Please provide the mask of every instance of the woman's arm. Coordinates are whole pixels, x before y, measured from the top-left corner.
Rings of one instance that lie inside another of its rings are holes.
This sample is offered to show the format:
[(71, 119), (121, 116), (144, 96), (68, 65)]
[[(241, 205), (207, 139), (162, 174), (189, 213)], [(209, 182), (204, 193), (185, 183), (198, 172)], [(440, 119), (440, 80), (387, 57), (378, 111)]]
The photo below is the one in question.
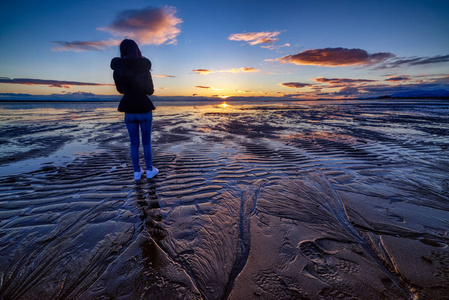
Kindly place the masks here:
[(124, 94), (124, 88), (123, 88), (121, 80), (120, 81), (119, 77), (117, 73), (120, 71), (114, 71), (113, 74), (113, 76), (116, 88), (119, 93)]
[(122, 80), (123, 74), (119, 74), (122, 73), (121, 69), (119, 68), (120, 60), (119, 58), (115, 58), (111, 60), (111, 62), (110, 66), (113, 71), (113, 77), (117, 91), (122, 94), (124, 94), (124, 90)]
[(147, 77), (146, 75), (145, 84), (145, 91), (147, 95), (152, 95), (154, 92), (154, 86), (151, 74), (149, 71)]

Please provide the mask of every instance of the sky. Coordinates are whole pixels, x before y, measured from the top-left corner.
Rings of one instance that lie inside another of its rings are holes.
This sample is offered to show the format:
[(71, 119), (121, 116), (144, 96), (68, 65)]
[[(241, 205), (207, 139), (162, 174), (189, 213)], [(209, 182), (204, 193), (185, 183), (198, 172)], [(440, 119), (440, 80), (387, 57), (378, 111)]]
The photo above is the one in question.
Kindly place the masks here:
[(411, 91), (449, 89), (449, 0), (391, 0), (367, 1), (311, 0), (267, 1), (261, 0), (153, 1), (127, 0), (27, 1), (17, 0), (3, 3), (0, 13), (0, 99), (76, 99), (105, 98), (119, 95), (113, 83), (110, 60), (119, 55), (118, 43), (125, 38), (135, 39), (143, 55), (151, 60), (156, 96), (162, 99), (199, 99), (206, 97), (222, 99), (244, 97), (259, 99), (331, 99), (364, 98), (398, 94)]

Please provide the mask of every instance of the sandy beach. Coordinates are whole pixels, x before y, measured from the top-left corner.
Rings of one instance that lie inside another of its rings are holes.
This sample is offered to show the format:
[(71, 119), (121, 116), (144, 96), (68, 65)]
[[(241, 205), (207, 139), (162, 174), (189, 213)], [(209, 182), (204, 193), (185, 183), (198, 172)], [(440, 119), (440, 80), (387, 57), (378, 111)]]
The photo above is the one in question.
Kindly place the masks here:
[(128, 146), (128, 136), (116, 103), (58, 103), (0, 104), (0, 299), (449, 299), (449, 101), (425, 99), (420, 100), (390, 100), (311, 102), (200, 104), (178, 105), (156, 104), (153, 127), (154, 164), (161, 172), (155, 179), (134, 181)]

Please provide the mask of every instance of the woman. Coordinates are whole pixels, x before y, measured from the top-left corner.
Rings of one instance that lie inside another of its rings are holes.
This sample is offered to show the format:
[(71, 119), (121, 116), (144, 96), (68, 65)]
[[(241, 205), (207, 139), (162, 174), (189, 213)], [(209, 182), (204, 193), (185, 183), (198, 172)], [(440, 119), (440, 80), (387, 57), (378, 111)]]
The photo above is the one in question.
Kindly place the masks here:
[(158, 169), (152, 165), (151, 131), (152, 129), (152, 112), (155, 108), (152, 102), (147, 95), (151, 95), (155, 92), (150, 71), (151, 67), (151, 63), (148, 59), (143, 57), (138, 46), (133, 40), (125, 39), (120, 43), (120, 58), (113, 58), (111, 62), (111, 67), (114, 71), (113, 76), (116, 87), (119, 93), (124, 94), (118, 107), (118, 111), (126, 113), (124, 119), (130, 138), (130, 148), (135, 180), (140, 180), (144, 172), (139, 163), (139, 145), (140, 147), (139, 126), (142, 134), (142, 142), (146, 167), (146, 174), (147, 178), (152, 178), (158, 174)]

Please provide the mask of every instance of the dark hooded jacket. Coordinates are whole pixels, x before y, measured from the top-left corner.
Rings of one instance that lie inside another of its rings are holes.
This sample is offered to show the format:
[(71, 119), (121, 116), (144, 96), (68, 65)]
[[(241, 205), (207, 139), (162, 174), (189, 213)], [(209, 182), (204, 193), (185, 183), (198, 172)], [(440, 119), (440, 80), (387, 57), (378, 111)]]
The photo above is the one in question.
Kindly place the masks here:
[(152, 95), (154, 92), (154, 87), (150, 71), (151, 67), (151, 62), (146, 58), (118, 58), (112, 58), (111, 65), (111, 69), (114, 70), (113, 75), (114, 81), (118, 92), (125, 95), (122, 98), (118, 107), (118, 111), (130, 113), (143, 113), (154, 110), (155, 108), (152, 102), (147, 95)]

